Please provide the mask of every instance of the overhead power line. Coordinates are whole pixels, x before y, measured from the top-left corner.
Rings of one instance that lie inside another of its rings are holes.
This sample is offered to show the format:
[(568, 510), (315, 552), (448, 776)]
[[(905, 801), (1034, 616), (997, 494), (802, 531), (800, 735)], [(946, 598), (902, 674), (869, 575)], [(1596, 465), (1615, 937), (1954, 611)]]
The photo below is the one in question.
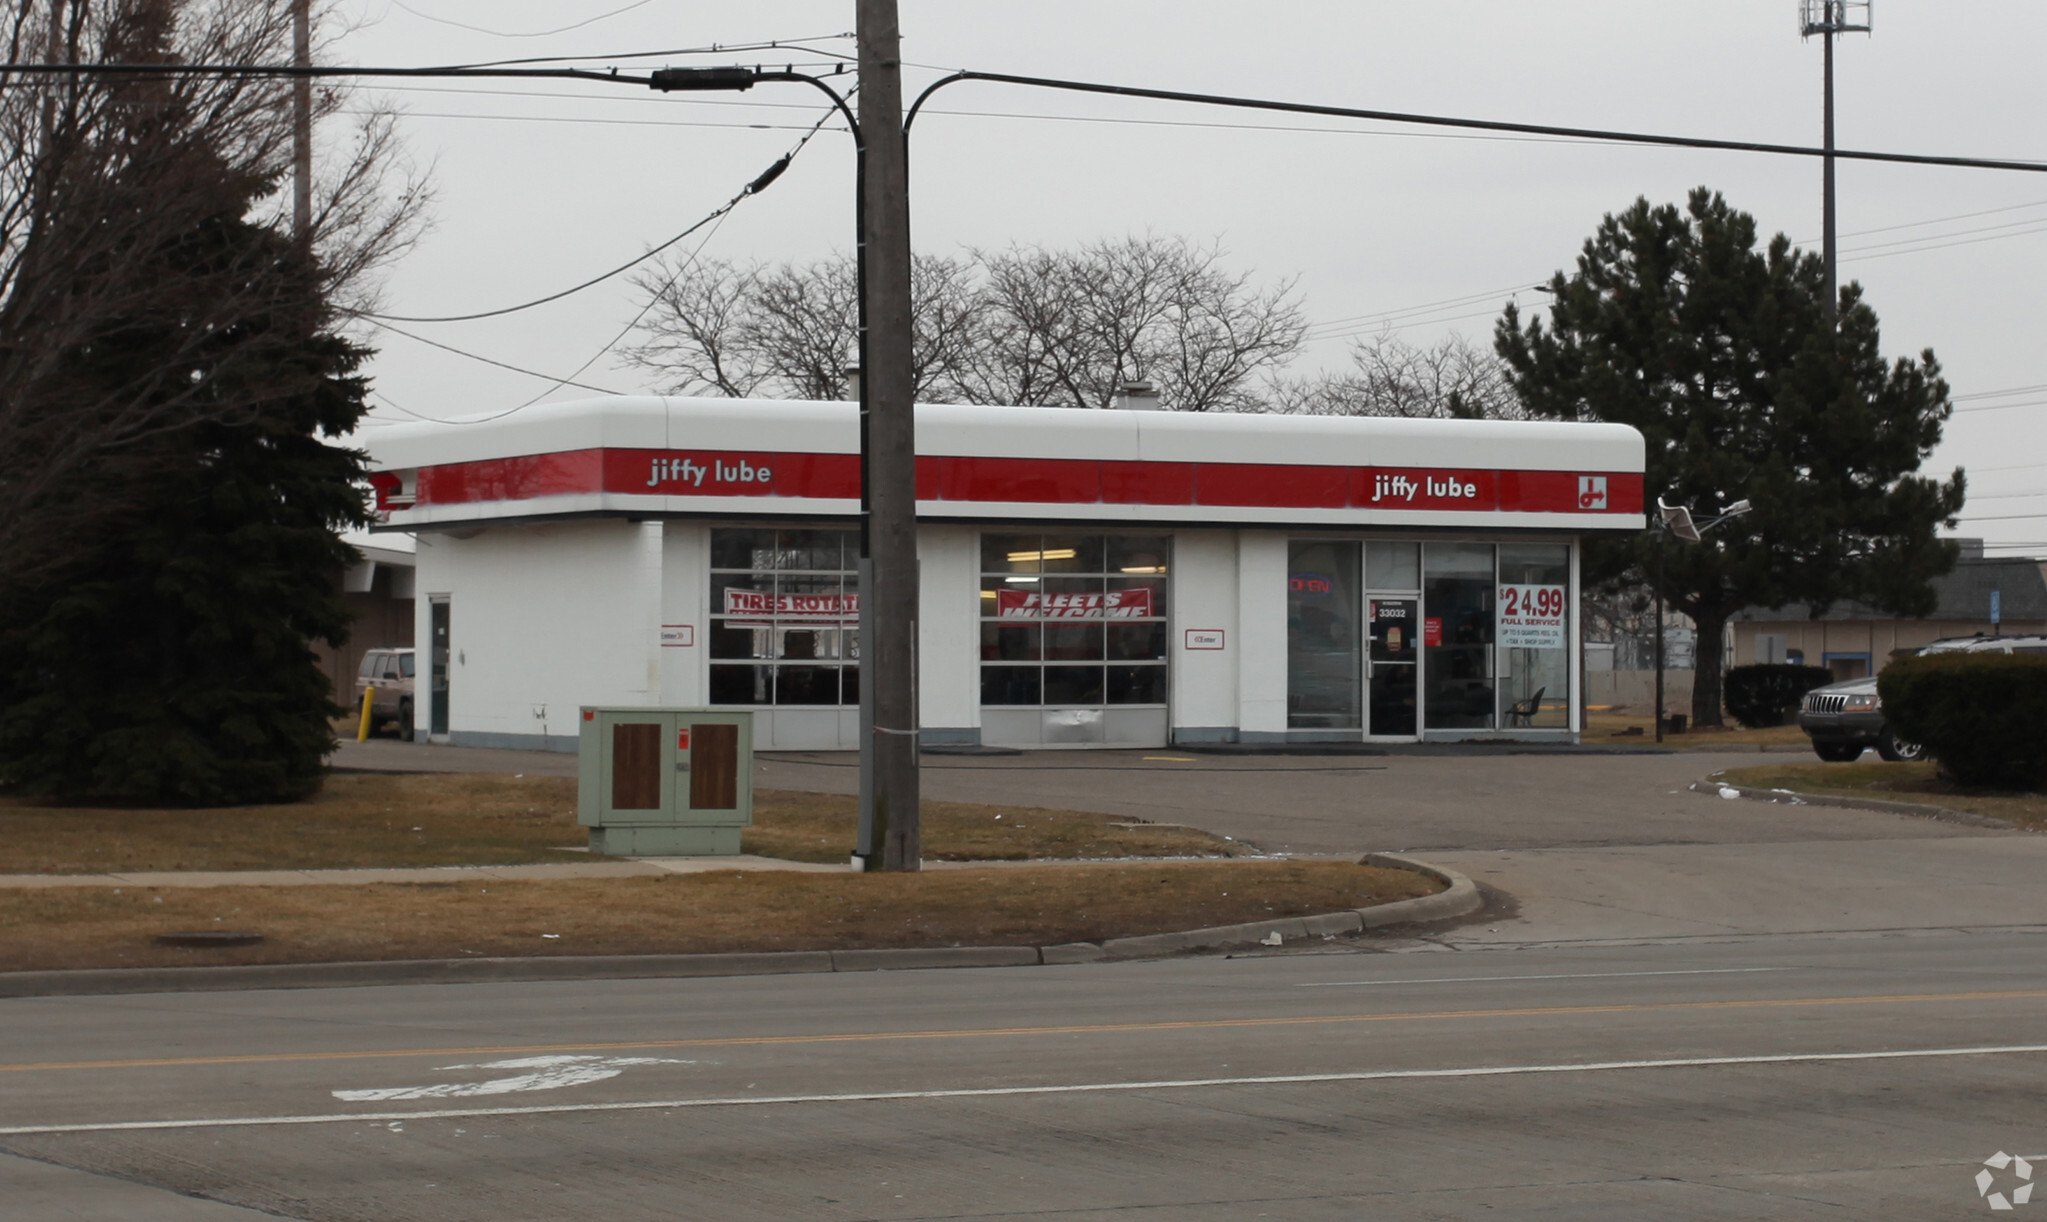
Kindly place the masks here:
[[(959, 81), (987, 81), (1098, 95), (1139, 98), (1235, 108), (1363, 119), (1440, 128), (1564, 137), (1610, 143), (1811, 157), (2047, 174), (2047, 162), (1856, 150), (1827, 150), (1809, 146), (1478, 119), (1453, 116), (1347, 107), (995, 73), (960, 71), (929, 85), (905, 115), (906, 130), (933, 91)], [(87, 64), (0, 63), (0, 74), (65, 78), (104, 76), (143, 78), (194, 75), (246, 78), (417, 78), (450, 77), (578, 79), (653, 86), (652, 78), (574, 68), (515, 68), (490, 66), (382, 67), (324, 65), (166, 64), (135, 63)]]
[(391, 0), (395, 7), (413, 16), (433, 23), (496, 37), (516, 39), (541, 37), (570, 32), (646, 6), (654, 0), (636, 0), (619, 8), (566, 25), (543, 31), (507, 32), (469, 24), (423, 12), (399, 0)]
[(750, 195), (757, 194), (785, 172), (795, 157), (837, 112), (829, 108), (785, 154), (754, 179), (727, 203), (674, 236), (620, 265), (560, 291), (514, 305), (470, 313), (444, 316), (406, 316), (363, 311), (360, 316), (384, 322), (439, 323), (474, 321), (511, 314), (563, 299), (615, 277), (655, 257), (702, 228), (719, 220)]

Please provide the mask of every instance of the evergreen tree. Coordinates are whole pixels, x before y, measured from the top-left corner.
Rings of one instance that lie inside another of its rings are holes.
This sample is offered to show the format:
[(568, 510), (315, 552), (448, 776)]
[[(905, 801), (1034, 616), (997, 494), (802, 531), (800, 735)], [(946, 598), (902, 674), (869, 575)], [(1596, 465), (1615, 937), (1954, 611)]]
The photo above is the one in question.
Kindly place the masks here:
[[(193, 399), (199, 422), (124, 448), (89, 469), (111, 509), (71, 543), (71, 558), (45, 575), (0, 589), (0, 780), (60, 798), (212, 805), (291, 800), (316, 790), (338, 708), (308, 642), (346, 640), (348, 616), (336, 578), (356, 557), (336, 528), (367, 523), (359, 453), (326, 442), (352, 429), (364, 411), (364, 383), (354, 373), (367, 353), (327, 330), (317, 267), (289, 238), (243, 219), (267, 185), (222, 173), (214, 178), (216, 210), (171, 240), (120, 257), (156, 260), (168, 285), (204, 286), (222, 299), (147, 301), (65, 354), (64, 380), (81, 403), (171, 361), (183, 363), (161, 392)], [(195, 316), (232, 319), (195, 343), (186, 321)]]
[(1709, 515), (1720, 504), (1747, 498), (1755, 509), (1692, 544), (1648, 534), (1588, 546), (1586, 583), (1617, 578), (1646, 583), (1655, 571), (1655, 548), (1664, 548), (1664, 596), (1697, 623), (1698, 639), (1692, 715), (1696, 725), (1721, 725), (1722, 638), (1728, 618), (1742, 607), (1807, 602), (1816, 616), (1834, 601), (1856, 599), (1899, 615), (1923, 615), (1935, 605), (1930, 580), (1952, 568), (1956, 549), (1935, 536), (1962, 508), (1966, 485), (1960, 468), (1945, 482), (1916, 473), (1936, 445), (1952, 409), (1935, 354), (1885, 362), (1876, 317), (1854, 283), (1841, 289), (1838, 333), (1830, 334), (1823, 319), (1823, 264), (1779, 235), (1758, 250), (1755, 220), (1703, 187), (1682, 208), (1639, 200), (1625, 212), (1606, 217), (1579, 257), (1575, 274), (1552, 277), (1549, 319), (1523, 322), (1511, 304), (1496, 328), (1496, 349), (1509, 366), (1515, 392), (1534, 419), (1617, 421), (1640, 430), (1647, 443), (1646, 493)]

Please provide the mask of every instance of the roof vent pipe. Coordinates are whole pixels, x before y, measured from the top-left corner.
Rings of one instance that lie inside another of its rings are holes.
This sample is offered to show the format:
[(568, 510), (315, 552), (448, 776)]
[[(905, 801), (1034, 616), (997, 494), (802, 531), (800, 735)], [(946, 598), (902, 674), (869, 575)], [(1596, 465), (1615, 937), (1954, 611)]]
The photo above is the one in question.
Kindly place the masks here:
[(1110, 401), (1110, 407), (1115, 410), (1142, 411), (1156, 411), (1161, 409), (1158, 387), (1150, 380), (1127, 380), (1118, 383)]
[(862, 367), (855, 361), (849, 361), (843, 369), (844, 387), (843, 393), (845, 401), (857, 403), (861, 400)]

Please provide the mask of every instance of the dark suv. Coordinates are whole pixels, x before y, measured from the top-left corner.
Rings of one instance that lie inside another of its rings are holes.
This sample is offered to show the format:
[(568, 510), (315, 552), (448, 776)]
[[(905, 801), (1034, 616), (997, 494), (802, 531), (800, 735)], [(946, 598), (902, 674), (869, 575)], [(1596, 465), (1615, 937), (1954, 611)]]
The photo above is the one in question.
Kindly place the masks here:
[(1808, 692), (1801, 703), (1796, 722), (1807, 732), (1817, 756), (1826, 761), (1841, 762), (1855, 761), (1868, 747), (1875, 747), (1883, 759), (1890, 761), (1918, 760), (1923, 754), (1923, 746), (1898, 740), (1885, 723), (1875, 676), (1870, 676), (1827, 685)]
[[(1796, 720), (1809, 736), (1816, 754), (1825, 761), (1844, 762), (1856, 760), (1866, 748), (1874, 747), (1886, 761), (1912, 761), (1924, 757), (1923, 745), (1898, 740), (1888, 727), (1882, 714), (1876, 676), (1841, 681), (1811, 690), (1803, 697)], [(2022, 653), (2039, 638), (1961, 637), (1935, 641), (1917, 652), (1924, 653), (1991, 650), (2012, 651), (2015, 642)]]

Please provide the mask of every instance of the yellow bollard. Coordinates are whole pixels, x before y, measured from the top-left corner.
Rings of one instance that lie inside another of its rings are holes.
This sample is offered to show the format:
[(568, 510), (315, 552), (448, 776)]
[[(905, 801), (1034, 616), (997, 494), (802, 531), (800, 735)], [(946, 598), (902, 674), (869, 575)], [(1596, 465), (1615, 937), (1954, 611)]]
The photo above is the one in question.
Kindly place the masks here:
[(373, 726), (373, 707), (374, 687), (366, 687), (363, 696), (357, 742), (365, 742), (370, 736)]

